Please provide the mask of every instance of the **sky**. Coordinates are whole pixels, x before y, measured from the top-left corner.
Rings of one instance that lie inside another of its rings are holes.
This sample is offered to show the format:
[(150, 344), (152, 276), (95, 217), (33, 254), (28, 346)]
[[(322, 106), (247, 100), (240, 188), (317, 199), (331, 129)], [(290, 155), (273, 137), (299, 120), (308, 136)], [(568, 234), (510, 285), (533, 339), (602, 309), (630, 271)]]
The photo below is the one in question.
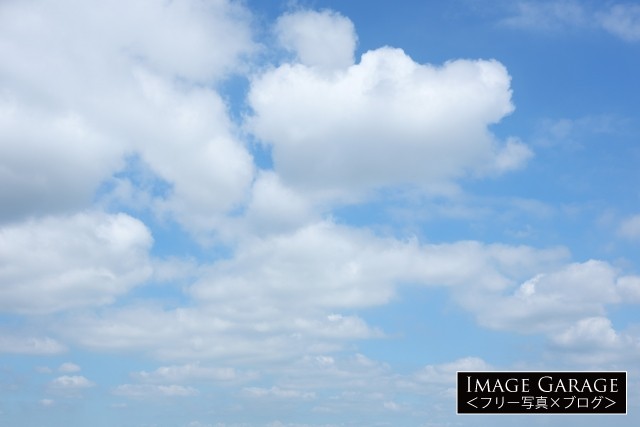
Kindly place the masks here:
[[(282, 1), (184, 0), (2, 0), (0, 9), (0, 426), (192, 427), (481, 426), (639, 425), (640, 408), (640, 2), (620, 0)], [(455, 413), (455, 372), (461, 370), (623, 370), (629, 373), (627, 416), (462, 416)]]

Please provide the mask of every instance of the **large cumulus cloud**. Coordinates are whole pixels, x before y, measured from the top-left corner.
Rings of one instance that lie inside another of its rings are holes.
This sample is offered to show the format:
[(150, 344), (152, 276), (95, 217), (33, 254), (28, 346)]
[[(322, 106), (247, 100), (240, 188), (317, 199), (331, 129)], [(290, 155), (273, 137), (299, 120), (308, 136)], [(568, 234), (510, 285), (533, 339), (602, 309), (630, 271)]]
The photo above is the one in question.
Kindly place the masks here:
[[(504, 66), (495, 60), (455, 60), (440, 66), (416, 63), (403, 50), (386, 47), (366, 52), (357, 63), (351, 63), (343, 48), (354, 48), (352, 29), (342, 16), (328, 12), (289, 14), (278, 23), (279, 34), (298, 34), (300, 23), (305, 23), (305, 31), (295, 44), (285, 37), (286, 46), (297, 52), (297, 60), (259, 74), (252, 80), (248, 101), (255, 112), (248, 122), (250, 130), (272, 147), (275, 169), (288, 185), (332, 197), (353, 196), (376, 188), (412, 184), (424, 189), (442, 188), (463, 176), (501, 172), (519, 167), (531, 156), (530, 150), (518, 140), (500, 142), (487, 128), (512, 112), (510, 78)], [(309, 58), (310, 43), (324, 53), (321, 34), (328, 33), (348, 41), (334, 55)]]
[(250, 155), (235, 135), (222, 98), (213, 88), (221, 79), (243, 66), (243, 57), (254, 50), (248, 16), (242, 7), (227, 1), (204, 2), (188, 0), (165, 2), (154, 0), (99, 2), (65, 0), (57, 3), (6, 1), (0, 5), (0, 56), (5, 59), (0, 66), (0, 141), (0, 204), (5, 207), (0, 213), (0, 221), (18, 220), (26, 216), (78, 210), (90, 205), (101, 184), (125, 166), (124, 158), (138, 154), (158, 178), (167, 182), (172, 191), (158, 197), (156, 208), (173, 216), (188, 229), (210, 229), (213, 223), (202, 219), (222, 214), (243, 198), (243, 190), (252, 182), (253, 164)]

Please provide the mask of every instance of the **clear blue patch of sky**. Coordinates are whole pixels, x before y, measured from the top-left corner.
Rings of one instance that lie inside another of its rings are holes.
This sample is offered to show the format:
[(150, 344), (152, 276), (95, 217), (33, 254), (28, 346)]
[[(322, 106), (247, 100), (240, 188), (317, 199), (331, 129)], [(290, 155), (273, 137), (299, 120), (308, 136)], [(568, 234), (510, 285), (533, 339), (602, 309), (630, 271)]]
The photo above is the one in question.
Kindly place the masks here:
[(452, 299), (448, 288), (407, 286), (400, 289), (394, 301), (383, 307), (376, 307), (361, 311), (360, 315), (371, 325), (380, 328), (387, 334), (386, 338), (363, 341), (358, 344), (359, 351), (372, 359), (389, 363), (395, 371), (409, 374), (427, 365), (449, 363), (454, 360), (467, 357), (478, 357), (495, 366), (507, 366), (539, 357), (543, 339), (535, 335), (520, 335), (509, 332), (492, 330), (479, 326), (471, 314), (463, 310)]

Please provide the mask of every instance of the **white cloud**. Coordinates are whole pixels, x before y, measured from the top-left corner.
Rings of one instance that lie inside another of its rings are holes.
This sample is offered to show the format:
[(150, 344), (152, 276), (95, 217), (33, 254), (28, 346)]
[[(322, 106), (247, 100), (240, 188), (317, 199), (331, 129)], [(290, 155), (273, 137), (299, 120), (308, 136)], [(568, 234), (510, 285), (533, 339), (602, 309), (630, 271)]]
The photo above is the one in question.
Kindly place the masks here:
[(144, 351), (162, 359), (198, 360), (213, 359), (237, 364), (259, 361), (287, 360), (300, 354), (333, 351), (338, 350), (346, 340), (379, 336), (378, 332), (369, 327), (363, 320), (355, 316), (328, 316), (315, 312), (295, 314), (258, 305), (251, 306), (249, 310), (233, 301), (227, 305), (169, 310), (165, 310), (155, 307), (127, 307), (105, 311), (102, 315), (78, 315), (56, 325), (55, 329), (61, 335), (83, 346), (96, 350)]
[(512, 27), (530, 29), (542, 31), (550, 31), (574, 27), (579, 27), (587, 24), (589, 18), (589, 14), (581, 3), (575, 0), (554, 0), (550, 1), (519, 1), (514, 4), (516, 10), (515, 14), (503, 20), (502, 24)]
[(487, 130), (488, 126), (499, 121), (514, 109), (511, 101), (510, 78), (504, 66), (496, 61), (455, 60), (438, 67), (416, 63), (401, 50), (386, 47), (364, 53), (360, 62), (337, 74), (329, 76), (302, 64), (286, 64), (257, 76), (252, 81), (248, 100), (255, 113), (248, 121), (248, 128), (262, 140), (271, 145), (276, 173), (286, 186), (322, 197), (354, 198), (377, 188), (396, 185), (415, 185), (423, 189), (436, 189), (447, 185), (463, 175), (501, 172), (519, 167), (531, 155), (529, 149), (513, 138), (504, 146)]
[(554, 342), (559, 345), (566, 347), (580, 348), (583, 350), (588, 350), (594, 347), (615, 347), (620, 338), (613, 328), (610, 320), (604, 317), (591, 317), (580, 320), (563, 332), (554, 337)]
[(20, 313), (46, 313), (77, 307), (109, 303), (149, 277), (151, 272), (148, 255), (152, 240), (150, 233), (143, 223), (125, 214), (112, 215), (96, 212), (86, 212), (64, 217), (50, 217), (8, 225), (0, 228), (0, 262), (4, 267), (0, 269), (0, 311)]
[(529, 160), (533, 156), (533, 152), (523, 143), (516, 138), (509, 138), (501, 152), (497, 153), (493, 167), (493, 170), (497, 173), (502, 173), (518, 169)]
[[(245, 404), (328, 402), (312, 410), (344, 410), (347, 406), (406, 412), (417, 408), (396, 391), (449, 391), (455, 369), (487, 369), (488, 363), (474, 357), (426, 367), (408, 376), (396, 374), (389, 365), (352, 352), (358, 339), (389, 339), (364, 309), (391, 303), (402, 286), (450, 286), (460, 304), (487, 326), (521, 332), (540, 331), (550, 334), (553, 344), (562, 349), (602, 348), (608, 354), (630, 344), (633, 333), (617, 332), (602, 314), (607, 304), (640, 301), (639, 278), (619, 275), (611, 265), (598, 261), (565, 265), (568, 251), (465, 241), (436, 244), (385, 237), (328, 220), (334, 203), (357, 201), (393, 186), (428, 192), (455, 189), (459, 178), (497, 175), (522, 167), (533, 154), (517, 137), (499, 141), (489, 129), (513, 111), (509, 73), (495, 60), (452, 60), (440, 66), (418, 64), (401, 50), (387, 47), (367, 52), (358, 63), (353, 56), (357, 40), (352, 22), (335, 12), (296, 11), (279, 18), (275, 29), (281, 45), (295, 54), (295, 62), (271, 68), (262, 66), (251, 78), (247, 129), (273, 149), (275, 170), (257, 170), (217, 88), (223, 77), (243, 68), (243, 57), (255, 49), (242, 1), (154, 0), (101, 2), (32, 0), (0, 2), (0, 73), (5, 88), (0, 90), (0, 141), (0, 182), (0, 311), (40, 327), (38, 335), (28, 329), (0, 334), (0, 353), (54, 355), (66, 351), (65, 343), (99, 353), (121, 352), (159, 359), (168, 364), (131, 374), (133, 384), (122, 384), (110, 390), (114, 396), (145, 399), (197, 396), (195, 384), (239, 390)], [(105, 212), (132, 208), (158, 224), (168, 217), (203, 241), (215, 233), (233, 242), (227, 253), (196, 251), (201, 259), (182, 257), (149, 260), (153, 237), (143, 222), (128, 215), (85, 210), (96, 199)], [(45, 391), (71, 397), (96, 386), (74, 362), (61, 363)], [(554, 211), (542, 204), (521, 200), (513, 204), (542, 216)], [(135, 292), (136, 301), (124, 297), (134, 287), (151, 279), (167, 286)], [(53, 399), (42, 399), (42, 406), (54, 405)], [(570, 21), (565, 10), (555, 17)], [(246, 383), (260, 377), (260, 385)]]
[(186, 397), (198, 395), (198, 390), (192, 387), (188, 387), (179, 385), (163, 385), (141, 384), (124, 384), (118, 386), (112, 391), (114, 395), (130, 398), (148, 398), (171, 397)]
[[(45, 1), (2, 3), (0, 17), (0, 56), (4, 58), (2, 72), (5, 89), (0, 94), (0, 138), (7, 143), (0, 145), (0, 202), (4, 207), (0, 221), (86, 208), (102, 183), (124, 167), (123, 157), (138, 154), (153, 172), (171, 187), (167, 194), (151, 194), (157, 199), (152, 208), (175, 217), (191, 230), (209, 230), (217, 224), (215, 218), (242, 200), (252, 178), (253, 166), (250, 154), (236, 138), (223, 101), (212, 87), (219, 79), (242, 66), (242, 57), (254, 50), (248, 16), (241, 5), (223, 0), (214, 2), (145, 0), (136, 2), (118, 1), (96, 4), (75, 0), (64, 0), (52, 5)], [(129, 183), (123, 177), (119, 191)], [(141, 195), (131, 188), (130, 195)]]
[(551, 346), (558, 356), (575, 362), (601, 366), (614, 363), (637, 361), (640, 354), (640, 335), (631, 331), (617, 332), (608, 318), (598, 316), (581, 319), (564, 330), (559, 332), (551, 337)]
[(638, 214), (627, 218), (623, 220), (618, 229), (618, 235), (627, 239), (634, 240), (640, 240), (640, 214)]
[(510, 4), (514, 9), (513, 13), (501, 21), (501, 24), (511, 27), (545, 32), (575, 29), (602, 29), (626, 41), (633, 42), (640, 40), (640, 6), (631, 3), (605, 4), (599, 7), (575, 0), (547, 0), (543, 1), (519, 1), (514, 4)]
[(525, 332), (557, 333), (582, 318), (603, 316), (607, 305), (620, 303), (637, 294), (636, 283), (638, 279), (633, 276), (619, 276), (619, 272), (607, 262), (594, 260), (581, 263), (573, 263), (534, 276), (506, 292), (483, 292), (469, 287), (457, 294), (457, 300), (467, 309), (475, 314), (480, 324), (492, 328)]
[(293, 306), (300, 311), (316, 308), (332, 309), (362, 307), (384, 304), (391, 300), (398, 285), (405, 283), (425, 284), (430, 286), (471, 284), (482, 288), (501, 289), (510, 284), (513, 277), (546, 263), (556, 261), (566, 256), (563, 250), (536, 251), (531, 248), (496, 245), (485, 246), (477, 242), (463, 242), (435, 245), (419, 245), (417, 241), (400, 241), (395, 239), (377, 237), (367, 231), (321, 222), (304, 227), (291, 233), (249, 241), (239, 247), (233, 260), (217, 262), (191, 289), (192, 295), (205, 303), (223, 307), (256, 307), (279, 307), (289, 312)]
[(248, 203), (245, 218), (240, 226), (246, 228), (245, 232), (254, 235), (261, 235), (276, 232), (282, 232), (295, 229), (316, 219), (318, 215), (314, 210), (309, 200), (301, 193), (285, 185), (277, 174), (272, 171), (261, 171), (256, 178), (252, 187), (251, 197)]
[(64, 211), (85, 206), (90, 200), (100, 181), (118, 168), (120, 151), (119, 144), (101, 133), (92, 125), (90, 120), (71, 111), (51, 112), (25, 105), (23, 100), (0, 92), (0, 138), (4, 141), (0, 146), (0, 202), (3, 206), (0, 222), (18, 219), (25, 215)]
[(624, 276), (618, 278), (617, 283), (618, 291), (621, 297), (622, 302), (627, 303), (640, 303), (640, 276)]
[(450, 244), (421, 245), (415, 240), (404, 241), (376, 236), (369, 232), (323, 221), (285, 234), (243, 240), (232, 257), (199, 269), (199, 279), (187, 290), (194, 299), (191, 307), (170, 310), (151, 305), (129, 305), (103, 310), (99, 313), (76, 315), (55, 326), (56, 332), (77, 344), (98, 350), (141, 350), (166, 359), (238, 361), (265, 360), (288, 360), (306, 354), (325, 354), (342, 348), (350, 340), (383, 337), (383, 333), (357, 315), (344, 313), (360, 308), (384, 304), (391, 301), (398, 287), (406, 284), (428, 286), (450, 286), (462, 293), (495, 293), (510, 289), (530, 275), (555, 268), (564, 262), (567, 253), (564, 249), (537, 250), (526, 246), (486, 245), (476, 242), (461, 242)]
[(210, 273), (197, 282), (190, 291), (197, 298), (211, 304), (220, 303), (224, 306), (241, 307), (247, 305), (255, 307), (296, 307), (298, 312), (306, 307), (350, 307), (365, 306), (387, 302), (393, 294), (391, 278), (405, 267), (409, 267), (409, 258), (405, 259), (402, 255), (417, 255), (411, 248), (391, 241), (377, 241), (367, 234), (325, 223), (318, 223), (284, 235), (277, 235), (255, 240), (239, 248), (234, 259), (214, 264)]
[(56, 378), (48, 384), (48, 392), (69, 396), (79, 396), (82, 391), (94, 387), (95, 384), (83, 376), (68, 376), (64, 375)]
[(159, 283), (164, 283), (177, 281), (179, 282), (189, 280), (198, 275), (200, 266), (194, 258), (190, 257), (186, 258), (174, 257), (169, 257), (165, 258), (155, 258), (152, 260), (153, 266), (153, 280)]
[[(200, 88), (184, 89), (147, 72), (138, 72), (137, 77), (144, 99), (148, 104), (140, 120), (148, 126), (150, 135), (137, 144), (143, 158), (159, 177), (173, 186), (168, 195), (156, 201), (156, 208), (161, 212), (167, 212), (174, 215), (191, 231), (207, 230), (215, 227), (220, 216), (244, 200), (248, 193), (253, 176), (253, 161), (247, 150), (233, 135), (232, 125), (226, 115), (226, 107), (219, 95), (212, 91)], [(160, 119), (162, 126), (155, 124)]]
[(640, 41), (640, 5), (636, 4), (615, 4), (607, 11), (600, 14), (600, 18), (602, 27), (613, 34), (623, 39), (631, 42)]
[(59, 372), (68, 373), (78, 372), (82, 369), (77, 365), (73, 363), (67, 362), (65, 363), (61, 364), (58, 369)]
[(354, 63), (354, 53), (357, 39), (353, 23), (347, 18), (334, 11), (324, 11), (320, 12), (308, 10), (304, 10), (286, 14), (280, 17), (276, 24), (276, 32), (280, 41), (284, 47), (295, 52), (300, 62), (305, 65), (322, 69), (335, 70), (345, 69)]
[(33, 355), (51, 355), (63, 353), (67, 351), (66, 346), (54, 339), (49, 337), (31, 337), (23, 335), (15, 335), (12, 333), (6, 333), (0, 330), (0, 353), (26, 354)]
[[(108, 65), (107, 59), (115, 59), (141, 62), (164, 73), (191, 80), (204, 81), (218, 77), (237, 65), (242, 56), (253, 49), (247, 14), (239, 5), (224, 0), (204, 3), (191, 0), (181, 0), (168, 3), (155, 0), (140, 1), (133, 3), (121, 0), (98, 4), (91, 4), (78, 0), (64, 0), (54, 6), (42, 1), (26, 3), (14, 2), (3, 2), (1, 34), (5, 37), (27, 42), (24, 46), (17, 44), (3, 47), (13, 53), (21, 47), (27, 47), (30, 53), (37, 49), (54, 48), (41, 59), (52, 62), (52, 72), (70, 64), (61, 62), (71, 58), (75, 64)], [(28, 57), (18, 55), (19, 63)], [(62, 50), (63, 54), (59, 61), (55, 60)], [(42, 33), (50, 36), (45, 38), (38, 38)], [(108, 58), (100, 58), (100, 54), (106, 54)]]

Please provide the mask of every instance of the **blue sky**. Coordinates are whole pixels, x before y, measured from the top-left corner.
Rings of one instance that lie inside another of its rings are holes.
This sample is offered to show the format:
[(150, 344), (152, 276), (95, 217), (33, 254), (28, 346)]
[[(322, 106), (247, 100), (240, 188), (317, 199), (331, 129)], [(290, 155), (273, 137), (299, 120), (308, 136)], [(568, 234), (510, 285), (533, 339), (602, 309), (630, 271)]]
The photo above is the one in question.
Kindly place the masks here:
[[(11, 0), (0, 3), (0, 292), (0, 425), (25, 426), (171, 427), (442, 426), (603, 424), (638, 425), (640, 405), (640, 144), (640, 4), (627, 1), (287, 1), (173, 0), (24, 2)], [(629, 374), (628, 415), (612, 417), (455, 416), (455, 371), (484, 370), (626, 370)]]

